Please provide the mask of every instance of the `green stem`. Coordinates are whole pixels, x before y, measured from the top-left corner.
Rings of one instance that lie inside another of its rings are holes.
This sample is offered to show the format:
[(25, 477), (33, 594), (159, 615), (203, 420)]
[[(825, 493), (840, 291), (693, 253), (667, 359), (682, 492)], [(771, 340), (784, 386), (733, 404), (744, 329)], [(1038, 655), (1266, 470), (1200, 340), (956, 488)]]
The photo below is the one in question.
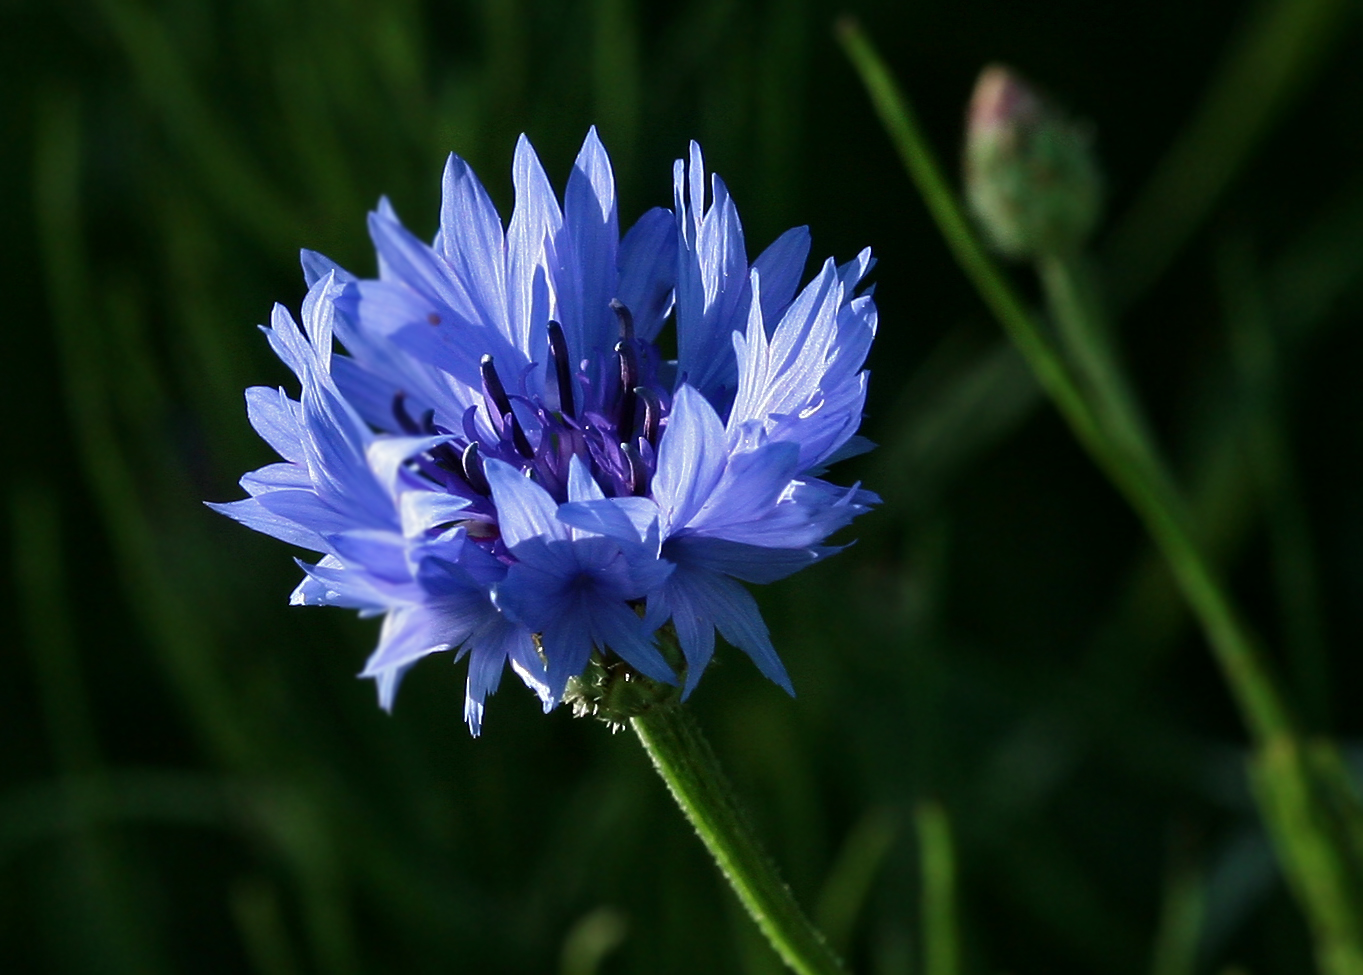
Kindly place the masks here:
[(1296, 734), (1295, 725), (1248, 628), (1239, 617), (1215, 571), (1195, 541), (1183, 499), (1150, 438), (1141, 413), (1107, 341), (1108, 331), (1088, 278), (1077, 258), (1049, 254), (1038, 259), (1038, 269), (1057, 328), (1071, 356), (1105, 443), (1105, 451), (1117, 455), (1111, 473), (1116, 484), (1135, 509), (1168, 562), (1179, 585), (1202, 626), (1252, 735), (1261, 743)]
[[(1214, 572), (1192, 539), (1181, 499), (1118, 391), (1125, 385), (1109, 386), (1099, 380), (1110, 367), (1099, 365), (1082, 389), (970, 226), (920, 130), (912, 109), (869, 41), (853, 22), (843, 21), (838, 33), (903, 161), (954, 256), (1021, 353), (1082, 444), (1136, 510), (1168, 562), (1185, 596), (1199, 619), (1252, 734), (1260, 741), (1294, 733), (1292, 722), (1248, 632), (1234, 612)], [(1094, 333), (1082, 320), (1088, 302), (1080, 285), (1068, 279), (1055, 309), (1068, 317), (1060, 331)], [(1079, 365), (1099, 354), (1090, 346), (1074, 353)], [(1069, 274), (1061, 263), (1056, 273)]]
[(956, 914), (956, 862), (950, 824), (944, 809), (938, 802), (924, 802), (917, 808), (915, 816), (920, 846), (922, 882), (922, 922), (924, 945), (924, 975), (960, 975), (962, 967), (959, 933)]
[(1197, 543), (1182, 498), (1150, 438), (1108, 346), (1098, 304), (1076, 262), (1058, 257), (1043, 258), (1039, 267), (1069, 364), (1056, 352), (971, 229), (897, 85), (867, 39), (853, 23), (840, 24), (840, 36), (906, 166), (956, 258), (1002, 324), (1083, 445), (1133, 507), (1160, 550), (1201, 626), (1257, 748), (1255, 759), (1260, 809), (1280, 858), (1315, 932), (1318, 962), (1328, 975), (1363, 975), (1362, 859), (1355, 838), (1362, 829), (1359, 799), (1346, 784), (1323, 776), (1318, 767), (1338, 764), (1332, 744), (1323, 741), (1310, 748), (1314, 763), (1300, 759), (1304, 752), (1296, 726), (1247, 627), (1241, 621), (1211, 563)]
[(758, 842), (711, 748), (691, 714), (680, 704), (658, 705), (631, 719), (631, 724), (670, 791), (742, 903), (783, 961), (801, 975), (845, 975), (846, 971), (821, 934), (807, 918)]

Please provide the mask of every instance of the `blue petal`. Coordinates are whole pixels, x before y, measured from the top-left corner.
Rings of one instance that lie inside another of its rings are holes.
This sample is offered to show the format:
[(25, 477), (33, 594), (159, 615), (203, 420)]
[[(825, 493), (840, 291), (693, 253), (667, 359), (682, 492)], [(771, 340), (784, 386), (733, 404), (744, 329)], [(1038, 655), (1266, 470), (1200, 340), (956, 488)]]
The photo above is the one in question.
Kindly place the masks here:
[(557, 505), (549, 494), (514, 467), (500, 460), (488, 459), (484, 467), (498, 514), (501, 535), (508, 549), (513, 549), (522, 542), (534, 538), (566, 540), (568, 536), (567, 530), (557, 517)]
[(400, 282), (361, 282), (357, 285), (359, 314), (383, 328), (413, 354), (440, 367), (469, 386), (478, 386), (478, 362), (483, 354), (491, 354), (509, 375), (517, 375), (531, 360), (508, 335), (500, 319), (490, 319), (480, 304), (482, 297), (469, 295), (465, 281), (458, 279), (443, 260), (396, 221), (371, 212), (370, 231), (377, 250)]
[[(852, 436), (860, 422), (865, 397), (866, 375), (860, 371), (875, 330), (875, 307), (866, 296), (844, 304), (845, 292), (836, 269), (830, 260), (787, 310), (773, 332), (751, 313), (745, 334), (734, 339), (738, 362), (738, 388), (728, 420), (730, 444), (736, 443), (754, 423), (771, 437), (801, 444), (801, 467), (806, 470), (822, 464)], [(763, 291), (754, 270), (753, 288)]]
[(399, 667), (391, 668), (375, 676), (376, 685), (380, 707), (385, 711), (391, 713), (396, 693), (402, 679), (413, 664)]
[(568, 490), (570, 502), (588, 502), (606, 499), (604, 493), (592, 476), (586, 464), (579, 455), (575, 454), (569, 459), (569, 479)]
[(670, 684), (676, 684), (676, 676), (659, 651), (638, 615), (626, 603), (601, 601), (591, 607), (592, 629), (598, 646), (607, 647), (636, 670), (657, 681)]
[(465, 698), (464, 717), (472, 735), (476, 737), (480, 735), (486, 697), (497, 690), (506, 660), (506, 653), (501, 647), (488, 645), (476, 645), (469, 651)]
[(249, 421), (257, 433), (287, 461), (303, 462), (302, 435), (298, 404), (288, 398), (284, 390), (261, 386), (247, 388), (245, 396)]
[[(376, 615), (404, 602), (394, 587), (362, 570), (349, 567), (332, 556), (327, 556), (314, 565), (295, 560), (308, 576), (294, 591), (290, 600), (291, 605), (318, 605), (337, 606), (362, 610), (367, 615)], [(409, 596), (414, 595), (407, 586)]]
[(546, 680), (551, 706), (561, 700), (568, 679), (582, 673), (590, 658), (593, 648), (590, 620), (580, 607), (570, 606), (551, 617), (541, 631), (541, 643), (548, 662)]
[(799, 471), (799, 449), (797, 445), (784, 442), (772, 442), (755, 450), (737, 454), (731, 457), (719, 482), (700, 508), (687, 522), (689, 529), (716, 535), (729, 527), (757, 521), (768, 516)]
[(727, 641), (747, 654), (763, 674), (794, 696), (793, 688), (788, 675), (773, 646), (755, 601), (741, 584), (720, 574), (689, 568), (678, 568), (657, 596), (671, 615), (688, 662), (688, 669), (684, 694), (689, 694), (696, 684), (713, 651), (714, 643), (712, 628), (717, 629)]
[(305, 465), (296, 463), (275, 463), (244, 474), (238, 483), (253, 497), (272, 491), (288, 489), (299, 489), (312, 490), (313, 484), (311, 476)]
[(614, 346), (618, 333), (618, 325), (608, 303), (616, 294), (616, 255), (619, 238), (614, 179), (609, 159), (593, 126), (589, 131), (569, 177), (564, 199), (564, 230), (571, 257), (565, 262), (567, 273), (559, 278), (559, 299), (563, 325), (570, 350), (579, 358), (607, 351)]
[(691, 580), (693, 597), (703, 613), (714, 621), (715, 627), (728, 642), (746, 653), (764, 675), (794, 696), (793, 686), (785, 669), (770, 640), (769, 633), (754, 599), (740, 583), (713, 573), (698, 574)]
[(760, 273), (763, 285), (760, 304), (763, 321), (774, 324), (794, 296), (804, 270), (811, 244), (810, 232), (806, 225), (788, 230), (764, 250), (753, 263), (752, 268)]
[(323, 501), (313, 491), (300, 489), (273, 491), (261, 494), (255, 499), (268, 511), (324, 536), (332, 535), (362, 527), (380, 527), (359, 522), (349, 514), (338, 511)]
[(663, 208), (655, 208), (645, 213), (625, 235), (620, 243), (617, 259), (619, 274), (617, 297), (632, 312), (637, 337), (652, 342), (661, 330), (673, 304), (677, 275), (678, 247), (675, 215)]
[(691, 588), (687, 583), (689, 572), (683, 570), (673, 574), (665, 585), (649, 596), (647, 622), (659, 626), (670, 617), (686, 662), (686, 669), (683, 698), (690, 696), (713, 655), (715, 647), (715, 631), (713, 622), (704, 615), (691, 597)]
[[(393, 410), (394, 401), (403, 390), (403, 386), (388, 379), (348, 356), (338, 355), (333, 357), (332, 366), (333, 377), (339, 390), (368, 424), (382, 430), (394, 430), (397, 426)], [(410, 414), (419, 415), (431, 406), (427, 403), (408, 396), (404, 400)]]
[(664, 537), (688, 523), (709, 496), (723, 473), (726, 455), (723, 427), (714, 409), (698, 391), (684, 383), (676, 392), (666, 428), (660, 440), (657, 469), (652, 484), (652, 493), (660, 509), (660, 520)]
[(768, 584), (788, 576), (840, 550), (836, 547), (812, 546), (801, 548), (781, 548), (761, 547), (725, 539), (702, 536), (684, 535), (668, 540), (663, 549), (663, 557), (679, 565), (721, 573), (752, 583)]
[(646, 543), (650, 537), (656, 538), (659, 509), (654, 500), (638, 497), (626, 497), (574, 502), (562, 505), (558, 509), (558, 519), (575, 528), (630, 543)]
[(409, 663), (431, 653), (449, 649), (464, 642), (496, 611), (484, 593), (476, 590), (467, 590), (434, 602), (395, 609), (386, 617), (378, 648), (367, 661), (361, 676), (371, 677), (384, 670)]
[(690, 170), (691, 214), (684, 214), (679, 185), (676, 191), (678, 218), (684, 232), (678, 267), (677, 306), (678, 378), (696, 387), (710, 399), (721, 404), (731, 393), (736, 375), (731, 336), (746, 315), (750, 294), (743, 232), (737, 211), (723, 181), (717, 175), (712, 178), (713, 203), (697, 223), (703, 192), (703, 165), (698, 148), (693, 144)]
[(326, 551), (326, 544), (316, 530), (302, 525), (265, 507), (255, 497), (224, 503), (205, 502), (206, 506), (254, 530), (271, 536), (287, 543), (314, 551)]
[(329, 374), (333, 342), (334, 302), (344, 289), (337, 281), (335, 273), (331, 272), (311, 285), (301, 307), (301, 315), (305, 332), (321, 370)]
[(405, 462), (411, 458), (455, 439), (454, 435), (436, 435), (423, 437), (411, 436), (384, 436), (376, 438), (368, 444), (365, 453), (366, 460), (374, 478), (391, 494), (396, 494), (399, 476)]
[(513, 342), (531, 359), (539, 359), (547, 341), (546, 325), (550, 314), (550, 283), (560, 262), (556, 244), (564, 222), (559, 205), (538, 157), (523, 134), (518, 140), (513, 161), (513, 183), (515, 191), (515, 206), (507, 234), (507, 250), (510, 329)]
[(362, 529), (331, 535), (327, 538), (333, 552), (348, 564), (363, 566), (364, 571), (377, 580), (399, 584), (412, 581), (412, 572), (406, 558), (406, 552), (403, 538), (393, 533)]
[(357, 280), (354, 275), (345, 270), (329, 258), (315, 251), (303, 248), (300, 252), (300, 262), (304, 275), (305, 282), (310, 289), (319, 280), (333, 273), (337, 282), (341, 284), (350, 284)]
[(388, 286), (404, 286), (423, 298), (433, 308), (448, 311), (471, 326), (484, 324), (477, 302), (466, 292), (465, 282), (456, 276), (449, 264), (430, 247), (410, 232), (395, 216), (376, 211), (369, 214), (368, 228), (378, 256), (390, 273), (380, 280)]
[(446, 262), (461, 284), (476, 313), (475, 320), (493, 327), (509, 337), (507, 318), (507, 297), (503, 227), (495, 208), (481, 183), (465, 161), (452, 153), (448, 158), (443, 178), (440, 228), (434, 249)]
[(400, 521), (404, 535), (410, 538), (420, 536), (431, 530), (466, 517), (466, 510), (470, 503), (468, 499), (433, 490), (410, 490), (402, 493), (399, 500)]

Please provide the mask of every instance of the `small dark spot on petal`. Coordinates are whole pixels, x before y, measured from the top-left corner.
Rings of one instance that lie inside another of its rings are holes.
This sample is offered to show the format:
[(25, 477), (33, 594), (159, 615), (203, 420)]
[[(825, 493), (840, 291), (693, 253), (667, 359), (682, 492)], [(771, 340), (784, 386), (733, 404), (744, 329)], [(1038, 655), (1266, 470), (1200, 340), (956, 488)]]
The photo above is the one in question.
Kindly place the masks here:
[(432, 312), (427, 315), (427, 320), (432, 326), (441, 325), (441, 318), (436, 312)]

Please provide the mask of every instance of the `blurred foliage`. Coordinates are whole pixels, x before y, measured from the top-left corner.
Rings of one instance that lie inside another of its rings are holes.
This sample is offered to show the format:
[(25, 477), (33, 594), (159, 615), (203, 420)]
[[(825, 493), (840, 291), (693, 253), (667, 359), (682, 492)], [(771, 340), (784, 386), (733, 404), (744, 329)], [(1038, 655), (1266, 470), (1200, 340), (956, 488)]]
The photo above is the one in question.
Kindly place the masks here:
[(284, 605), (298, 573), (283, 547), (210, 514), (198, 501), (237, 497), (236, 476), (270, 457), (245, 423), (242, 388), (289, 378), (251, 325), (303, 295), (297, 248), (318, 248), (359, 272), (373, 267), (362, 215), (384, 193), (416, 231), (434, 230), (440, 161), (451, 149), (471, 160), (506, 215), (513, 138), (527, 131), (560, 186), (587, 125), (597, 123), (618, 167), (624, 219), (670, 199), (670, 162), (694, 136), (733, 187), (754, 252), (790, 224), (810, 223), (818, 256), (875, 248), (881, 321), (866, 431), (882, 448), (838, 471), (886, 497), (845, 554), (759, 594), (800, 695), (794, 702), (723, 650), (694, 705), (790, 882), (861, 972), (1295, 973), (1310, 969), (1310, 941), (1253, 811), (1242, 729), (1175, 588), (1129, 512), (1072, 441), (951, 260), (831, 35), (836, 14), (854, 11), (913, 93), (931, 140), (951, 157), (974, 76), (987, 61), (1010, 62), (1094, 125), (1112, 199), (1102, 248), (1135, 384), (1192, 495), (1205, 545), (1219, 557), (1312, 729), (1363, 740), (1353, 689), (1363, 684), (1363, 497), (1360, 299), (1363, 295), (1363, 37), (1355, 4), (1295, 0), (1127, 5), (696, 0), (668, 5), (619, 0), (422, 4), (412, 0), (5, 0), (0, 5), (0, 220), (4, 220), (6, 448), (6, 675), (0, 690), (0, 943), (6, 972), (771, 972), (779, 970), (630, 738), (539, 707), (511, 680), (492, 702), (484, 738), (470, 741), (461, 723), (462, 669), (437, 656), (414, 670), (390, 718), (355, 675), (375, 637), (373, 623)]

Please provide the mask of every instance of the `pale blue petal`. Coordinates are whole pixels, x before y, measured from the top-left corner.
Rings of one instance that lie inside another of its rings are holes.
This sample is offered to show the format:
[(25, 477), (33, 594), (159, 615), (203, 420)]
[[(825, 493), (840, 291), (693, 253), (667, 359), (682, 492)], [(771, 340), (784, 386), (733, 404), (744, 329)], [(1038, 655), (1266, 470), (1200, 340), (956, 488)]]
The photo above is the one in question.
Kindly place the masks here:
[(619, 238), (614, 179), (608, 156), (593, 126), (589, 131), (569, 177), (564, 198), (564, 230), (571, 256), (566, 263), (568, 273), (560, 277), (559, 300), (563, 326), (570, 350), (579, 358), (608, 351), (618, 340), (618, 325), (609, 303), (616, 295), (616, 255)]
[(343, 285), (352, 283), (357, 280), (355, 276), (321, 253), (303, 248), (300, 252), (300, 264), (302, 268), (306, 285), (310, 288), (319, 280), (333, 273), (337, 282)]
[(300, 406), (290, 399), (282, 388), (277, 389), (263, 386), (247, 388), (246, 396), (248, 419), (255, 431), (286, 461), (303, 462), (302, 435), (300, 423)]
[(399, 499), (399, 511), (403, 534), (409, 538), (419, 536), (436, 528), (456, 521), (467, 516), (466, 510), (470, 503), (468, 499), (434, 490), (410, 490), (402, 493)]
[(684, 383), (676, 392), (668, 424), (660, 440), (657, 468), (652, 485), (652, 492), (660, 510), (660, 521), (664, 537), (687, 524), (709, 497), (723, 473), (726, 453), (723, 426), (715, 410), (699, 392)]
[(550, 287), (561, 261), (556, 249), (564, 217), (539, 159), (523, 134), (518, 140), (513, 161), (513, 181), (515, 192), (515, 206), (507, 235), (509, 321), (512, 341), (530, 359), (541, 360), (547, 339), (546, 329), (552, 297)]
[(383, 527), (358, 521), (349, 514), (338, 511), (323, 501), (313, 491), (300, 489), (270, 491), (259, 495), (256, 499), (260, 505), (279, 517), (290, 520), (323, 536), (336, 534), (362, 527)]
[(482, 184), (464, 160), (452, 153), (448, 158), (443, 178), (440, 228), (434, 249), (445, 261), (461, 284), (476, 313), (476, 320), (485, 325), (492, 326), (508, 337), (504, 238), (501, 220)]
[(208, 507), (254, 530), (296, 546), (314, 551), (327, 551), (327, 546), (317, 531), (296, 522), (265, 507), (254, 497), (225, 503), (204, 502)]

